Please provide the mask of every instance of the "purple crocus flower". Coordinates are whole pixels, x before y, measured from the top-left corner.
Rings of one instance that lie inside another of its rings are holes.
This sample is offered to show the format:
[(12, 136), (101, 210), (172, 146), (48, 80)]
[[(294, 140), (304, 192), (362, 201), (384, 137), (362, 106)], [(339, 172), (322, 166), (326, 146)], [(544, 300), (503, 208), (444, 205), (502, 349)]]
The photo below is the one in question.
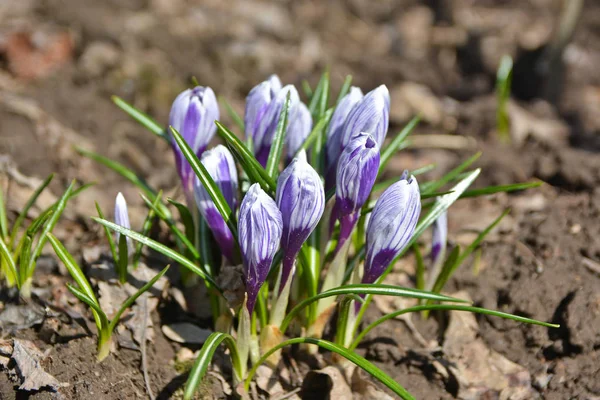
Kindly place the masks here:
[[(224, 198), (234, 214), (237, 207), (237, 196), (238, 182), (236, 166), (233, 157), (227, 148), (223, 145), (219, 145), (214, 148), (202, 154), (201, 161), (220, 190)], [(212, 199), (198, 178), (196, 177), (194, 181), (194, 191), (196, 203), (198, 208), (211, 230), (225, 257), (232, 262), (235, 262), (235, 240), (229, 228), (221, 215), (217, 209)]]
[(431, 255), (432, 263), (435, 265), (440, 257), (443, 257), (447, 244), (447, 240), (448, 228), (447, 212), (445, 211), (437, 218), (433, 225), (432, 236), (432, 242)]
[(283, 232), (281, 240), (281, 245), (284, 255), (282, 265), (282, 276), (280, 284), (280, 291), (284, 287), (292, 270), (296, 258), (302, 245), (308, 238), (317, 225), (324, 211), (325, 201), (325, 194), (319, 174), (308, 164), (303, 150), (299, 157), (295, 158), (280, 175), (277, 182), (276, 201), (283, 219)]
[(287, 157), (288, 161), (293, 159), (298, 150), (300, 149), (310, 133), (312, 128), (312, 117), (309, 110), (305, 104), (299, 101), (297, 105), (290, 115), (285, 141), (287, 148)]
[[(115, 199), (114, 220), (116, 224), (125, 228), (131, 229), (131, 226), (128, 214), (128, 209), (126, 201), (122, 193), (120, 191)], [(120, 235), (117, 231), (116, 236), (117, 243), (120, 239)], [(130, 239), (128, 236), (127, 239), (128, 247), (130, 244)]]
[(356, 87), (351, 87), (349, 92), (341, 99), (334, 112), (327, 131), (327, 140), (326, 144), (327, 156), (327, 167), (335, 172), (337, 161), (342, 150), (341, 142), (343, 127), (350, 112), (356, 104), (360, 102), (364, 97), (360, 88)]
[(366, 253), (362, 283), (374, 283), (401, 252), (408, 243), (414, 232), (420, 214), (421, 208), (419, 187), (416, 179), (405, 172), (399, 181), (392, 185), (382, 193), (377, 202), (369, 220), (366, 236)]
[(336, 177), (336, 201), (333, 212), (332, 219), (333, 224), (337, 218), (340, 222), (340, 237), (338, 241), (338, 249), (350, 235), (360, 214), (360, 210), (368, 198), (378, 173), (380, 161), (379, 147), (373, 137), (367, 133), (358, 133), (344, 149), (339, 159)]
[(268, 274), (275, 254), (279, 247), (283, 226), (282, 217), (275, 201), (262, 190), (259, 184), (252, 184), (241, 203), (238, 221), (238, 232), (244, 267), (244, 276), (246, 281), (247, 301), (247, 307), (250, 314), (252, 313), (258, 293)]
[(289, 92), (291, 104), (288, 112), (291, 119), (296, 113), (296, 109), (300, 102), (298, 93), (293, 85), (287, 85), (282, 88), (279, 80), (276, 76), (272, 76), (269, 80), (263, 82), (251, 90), (246, 100), (245, 124), (246, 136), (252, 138), (254, 154), (261, 165), (265, 166), (268, 158), (272, 142), (283, 107)]
[(356, 133), (361, 132), (365, 132), (371, 134), (378, 146), (382, 146), (388, 130), (390, 105), (390, 97), (388, 89), (385, 85), (381, 85), (368, 93), (353, 107), (345, 121), (341, 136), (340, 145), (340, 149), (346, 147)]
[[(212, 88), (198, 86), (192, 89), (188, 89), (179, 94), (173, 103), (169, 117), (169, 125), (178, 131), (196, 154), (199, 157), (213, 137), (216, 131), (216, 126), (214, 122), (219, 119), (219, 110), (217, 100)], [(172, 143), (177, 169), (181, 179), (185, 193), (189, 202), (192, 195), (192, 190), (194, 173), (175, 141), (173, 139)]]

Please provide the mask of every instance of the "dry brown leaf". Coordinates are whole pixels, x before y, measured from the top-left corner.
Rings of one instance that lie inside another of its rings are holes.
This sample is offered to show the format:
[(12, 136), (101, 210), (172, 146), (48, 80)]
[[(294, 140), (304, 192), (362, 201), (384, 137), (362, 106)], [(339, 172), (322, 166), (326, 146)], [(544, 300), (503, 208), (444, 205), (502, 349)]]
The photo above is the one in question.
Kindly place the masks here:
[(190, 323), (184, 322), (182, 323), (176, 323), (168, 325), (163, 325), (161, 329), (164, 335), (169, 339), (177, 343), (198, 344), (203, 344), (213, 331), (201, 328)]
[(62, 387), (68, 386), (68, 383), (62, 383), (45, 371), (41, 365), (41, 361), (45, 358), (43, 354), (32, 341), (13, 339), (13, 347), (11, 357), (15, 362), (17, 371), (22, 382), (18, 390), (32, 391), (38, 391), (45, 388), (55, 391)]

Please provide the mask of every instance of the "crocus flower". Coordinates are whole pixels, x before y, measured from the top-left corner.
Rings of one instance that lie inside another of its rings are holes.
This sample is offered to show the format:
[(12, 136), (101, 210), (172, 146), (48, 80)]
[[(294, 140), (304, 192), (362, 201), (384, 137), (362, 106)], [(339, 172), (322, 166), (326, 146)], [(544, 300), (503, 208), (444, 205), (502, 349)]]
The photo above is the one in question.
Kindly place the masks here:
[(295, 158), (280, 175), (277, 182), (276, 201), (282, 216), (283, 224), (283, 232), (281, 240), (281, 244), (284, 254), (282, 266), (282, 276), (280, 284), (280, 290), (284, 287), (292, 269), (296, 258), (302, 245), (308, 238), (317, 225), (324, 211), (325, 195), (322, 182), (317, 172), (308, 164), (303, 150), (299, 156)]
[(288, 92), (290, 95), (290, 105), (289, 114), (290, 118), (295, 115), (297, 106), (300, 102), (297, 90), (293, 85), (287, 85), (282, 88), (279, 80), (276, 76), (272, 76), (269, 80), (262, 83), (252, 89), (246, 100), (245, 124), (246, 130), (246, 137), (252, 137), (254, 153), (257, 159), (261, 165), (265, 166), (268, 158), (273, 139), (282, 110), (287, 98)]
[(372, 283), (376, 281), (391, 263), (401, 252), (408, 243), (414, 232), (420, 214), (421, 208), (419, 187), (416, 179), (405, 172), (399, 181), (392, 185), (382, 193), (373, 210), (367, 227), (366, 240), (366, 253), (364, 267), (363, 283)]
[(275, 201), (262, 190), (259, 184), (253, 184), (246, 194), (241, 204), (238, 220), (238, 227), (239, 243), (242, 254), (247, 295), (247, 307), (250, 314), (252, 313), (258, 293), (268, 274), (275, 254), (279, 247), (283, 226), (282, 217)]
[[(236, 167), (233, 157), (227, 148), (223, 145), (219, 145), (214, 148), (204, 153), (201, 158), (201, 162), (207, 170), (221, 192), (232, 211), (234, 214), (237, 207), (237, 193), (238, 183)], [(198, 178), (196, 177), (194, 183), (194, 191), (197, 207), (211, 229), (216, 240), (219, 245), (224, 256), (231, 261), (234, 262), (235, 244), (235, 240), (225, 221), (217, 209), (212, 199)]]
[(294, 110), (290, 110), (291, 114), (290, 116), (285, 140), (287, 148), (287, 157), (288, 161), (293, 159), (296, 153), (301, 147), (310, 133), (312, 128), (312, 118), (309, 110), (305, 104), (301, 102), (298, 102)]
[(431, 255), (432, 263), (436, 264), (438, 260), (442, 257), (445, 252), (447, 241), (448, 226), (447, 225), (447, 212), (443, 212), (436, 220), (433, 225), (432, 236), (432, 242)]
[(389, 91), (385, 85), (381, 85), (368, 93), (353, 107), (345, 121), (342, 131), (340, 143), (340, 149), (345, 148), (352, 139), (354, 135), (360, 132), (365, 132), (371, 134), (377, 144), (381, 147), (387, 133), (389, 121), (390, 101)]
[(361, 209), (370, 194), (378, 172), (380, 160), (379, 147), (373, 137), (367, 133), (358, 133), (344, 149), (338, 162), (336, 178), (336, 201), (333, 212), (332, 222), (339, 218), (340, 224), (340, 237), (338, 241), (338, 249), (349, 236), (358, 218)]
[[(170, 113), (169, 120), (169, 125), (179, 132), (195, 153), (199, 157), (215, 134), (216, 130), (215, 120), (219, 120), (219, 113), (218, 104), (214, 93), (211, 88), (198, 86), (192, 89), (188, 89), (179, 94), (173, 103)], [(177, 169), (183, 184), (184, 191), (189, 200), (192, 193), (193, 179), (194, 173), (178, 146), (173, 139), (172, 143)]]
[(327, 133), (326, 149), (327, 151), (327, 167), (335, 172), (335, 166), (337, 165), (337, 161), (342, 150), (341, 142), (343, 127), (350, 112), (357, 103), (363, 99), (363, 94), (360, 88), (356, 87), (351, 87), (349, 92), (341, 99), (334, 112), (329, 125)]
[[(125, 228), (131, 229), (130, 220), (129, 220), (127, 203), (122, 193), (120, 191), (116, 197), (114, 213), (114, 220), (116, 224)], [(116, 235), (117, 243), (119, 242), (120, 235), (117, 231)], [(127, 239), (128, 247), (130, 244), (130, 239), (128, 236)]]

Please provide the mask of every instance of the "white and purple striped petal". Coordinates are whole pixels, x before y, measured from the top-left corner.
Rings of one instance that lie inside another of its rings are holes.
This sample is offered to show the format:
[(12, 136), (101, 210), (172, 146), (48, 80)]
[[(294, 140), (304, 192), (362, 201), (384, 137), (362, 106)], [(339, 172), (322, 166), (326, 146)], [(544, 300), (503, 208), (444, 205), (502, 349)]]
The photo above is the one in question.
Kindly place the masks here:
[(298, 102), (295, 108), (291, 113), (288, 125), (286, 137), (287, 155), (288, 161), (294, 158), (296, 153), (301, 147), (310, 133), (312, 128), (312, 117), (309, 110), (305, 104), (301, 102)]
[(353, 136), (360, 132), (365, 132), (371, 134), (379, 146), (382, 147), (388, 129), (390, 106), (390, 97), (388, 89), (385, 85), (381, 85), (368, 93), (353, 107), (345, 121), (341, 135), (340, 148), (341, 150), (351, 141)]
[(364, 267), (363, 283), (372, 283), (376, 281), (391, 263), (400, 253), (408, 243), (414, 232), (421, 210), (420, 194), (417, 179), (411, 176), (407, 180), (407, 173), (405, 173), (400, 180), (384, 191), (377, 202), (369, 220), (366, 236), (366, 253)]
[(436, 264), (440, 258), (444, 255), (447, 244), (447, 240), (448, 228), (447, 212), (445, 211), (437, 218), (433, 225), (432, 234), (432, 239), (431, 256), (432, 264)]
[(253, 184), (246, 194), (241, 204), (238, 220), (238, 229), (239, 243), (242, 254), (246, 284), (248, 312), (252, 313), (258, 293), (268, 274), (274, 257), (279, 247), (283, 228), (282, 216), (274, 200), (261, 189), (259, 184)]
[(308, 238), (317, 225), (324, 211), (325, 201), (324, 189), (319, 175), (308, 163), (303, 155), (301, 156), (294, 159), (280, 175), (277, 182), (276, 201), (282, 215), (283, 225), (283, 232), (281, 240), (281, 246), (284, 252), (282, 276), (280, 288), (284, 287), (292, 269), (293, 265), (302, 245)]
[[(237, 196), (238, 182), (236, 166), (233, 157), (227, 148), (223, 145), (219, 145), (214, 148), (202, 154), (201, 161), (218, 187), (229, 206), (234, 214), (237, 207)], [(235, 240), (229, 228), (206, 190), (198, 178), (196, 177), (194, 181), (194, 188), (195, 200), (198, 208), (213, 233), (215, 239), (219, 245), (224, 256), (230, 261), (234, 262), (235, 247)]]
[(254, 140), (256, 133), (269, 105), (276, 96), (282, 87), (281, 83), (277, 75), (271, 75), (268, 80), (265, 81), (254, 87), (250, 92), (246, 98), (246, 105), (244, 119), (246, 139), (251, 138)]
[[(169, 125), (176, 129), (182, 136), (198, 157), (204, 151), (216, 132), (216, 126), (214, 122), (219, 119), (219, 110), (217, 101), (214, 93), (211, 88), (198, 86), (192, 89), (188, 89), (178, 95), (173, 104), (170, 112), (169, 121)], [(177, 144), (173, 141), (173, 149), (177, 167), (186, 195), (190, 194), (192, 190), (193, 178), (194, 174), (189, 164), (183, 155)]]
[(327, 155), (327, 168), (335, 168), (337, 161), (342, 150), (341, 143), (343, 127), (349, 114), (355, 105), (363, 99), (363, 94), (360, 88), (356, 87), (351, 87), (349, 92), (341, 99), (333, 114), (328, 128), (326, 145)]

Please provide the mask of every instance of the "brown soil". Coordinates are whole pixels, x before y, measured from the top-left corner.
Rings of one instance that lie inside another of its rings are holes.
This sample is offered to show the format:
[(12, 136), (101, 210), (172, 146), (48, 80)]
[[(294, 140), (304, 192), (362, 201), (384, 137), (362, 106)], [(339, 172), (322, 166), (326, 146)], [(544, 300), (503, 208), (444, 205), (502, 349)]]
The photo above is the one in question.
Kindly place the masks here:
[[(133, 226), (139, 226), (145, 212), (133, 186), (73, 152), (72, 145), (80, 145), (121, 161), (148, 179), (155, 186), (174, 192), (175, 173), (169, 148), (131, 121), (110, 103), (110, 94), (121, 95), (164, 123), (173, 97), (194, 76), (228, 99), (239, 112), (248, 89), (271, 73), (278, 73), (284, 81), (299, 84), (304, 77), (314, 83), (324, 67), (330, 65), (335, 91), (349, 72), (364, 90), (385, 82), (392, 92), (392, 132), (419, 111), (425, 117), (415, 136), (435, 133), (473, 140), (449, 151), (437, 141), (403, 153), (390, 165), (390, 174), (436, 161), (438, 168), (432, 178), (480, 149), (484, 153), (477, 165), (484, 168), (476, 186), (541, 179), (549, 185), (527, 193), (459, 202), (450, 212), (450, 240), (461, 243), (465, 223), (476, 223), (506, 207), (513, 207), (511, 228), (485, 244), (477, 275), (467, 263), (450, 282), (446, 291), (467, 290), (475, 304), (561, 324), (561, 329), (545, 329), (487, 317), (477, 317), (479, 333), (488, 347), (529, 370), (535, 391), (544, 399), (591, 399), (600, 398), (600, 273), (594, 270), (600, 262), (600, 119), (600, 100), (599, 3), (588, 1), (572, 43), (567, 47), (560, 97), (543, 101), (545, 82), (534, 75), (535, 61), (547, 46), (559, 13), (558, 1), (392, 1), (353, 0), (268, 2), (248, 1), (195, 3), (158, 0), (99, 1), (84, 0), (27, 0), (0, 7), (9, 18), (0, 20), (0, 147), (2, 172), (14, 164), (23, 175), (41, 178), (56, 170), (58, 178), (51, 188), (56, 195), (71, 178), (99, 184), (78, 200), (74, 211), (58, 226), (57, 233), (73, 253), (96, 244), (101, 231), (85, 218), (94, 213), (94, 199), (109, 211), (117, 191), (123, 191), (132, 205)], [(95, 339), (67, 318), (58, 324), (79, 333), (75, 338), (46, 335), (48, 321), (15, 333), (14, 337), (32, 340), (48, 355), (45, 370), (70, 386), (61, 390), (62, 398), (147, 398), (139, 351), (122, 348), (99, 365), (95, 360)], [(457, 380), (440, 375), (430, 361), (445, 361), (443, 353), (424, 350), (401, 321), (391, 321), (370, 333), (359, 351), (389, 373), (419, 399), (455, 398), (459, 390)], [(159, 398), (169, 398), (187, 378), (177, 372), (172, 361), (179, 347), (166, 339), (158, 328), (165, 322), (188, 321), (204, 323), (191, 315), (175, 315), (168, 304), (161, 304), (154, 315), (155, 340), (148, 348), (149, 385)], [(518, 120), (528, 125), (526, 137), (504, 146), (495, 133), (494, 73), (501, 55), (509, 53), (515, 58), (514, 105), (527, 114)], [(443, 341), (446, 318), (436, 315), (425, 322), (415, 317), (416, 326), (426, 339)], [(0, 372), (0, 399), (28, 398), (6, 374)], [(203, 389), (203, 397), (224, 397), (220, 383), (213, 378)], [(32, 51), (22, 41), (25, 32), (41, 50)], [(46, 391), (29, 396), (35, 399), (60, 397)], [(374, 306), (365, 320), (372, 321), (381, 313)], [(55, 267), (48, 273), (60, 275)]]

